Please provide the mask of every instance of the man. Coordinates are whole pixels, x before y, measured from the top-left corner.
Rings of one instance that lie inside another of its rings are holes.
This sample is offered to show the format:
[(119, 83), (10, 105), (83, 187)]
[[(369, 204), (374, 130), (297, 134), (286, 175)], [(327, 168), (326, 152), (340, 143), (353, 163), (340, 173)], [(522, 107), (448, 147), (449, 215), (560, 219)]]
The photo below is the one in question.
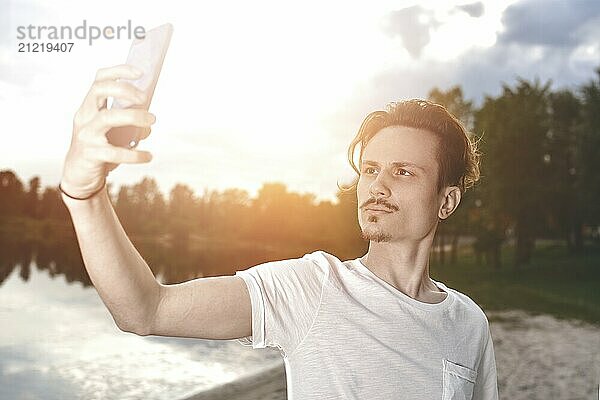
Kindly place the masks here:
[[(65, 161), (61, 190), (72, 217), (86, 268), (95, 286), (120, 329), (142, 335), (178, 336), (211, 339), (238, 339), (240, 343), (256, 348), (277, 347), (284, 358), (289, 399), (498, 399), (494, 351), (487, 318), (481, 309), (468, 297), (429, 278), (429, 255), (438, 222), (449, 217), (460, 204), (462, 192), (478, 179), (477, 153), (461, 124), (442, 107), (419, 99), (390, 105), (387, 111), (374, 112), (365, 119), (349, 150), (349, 162), (359, 174), (357, 183), (358, 217), (363, 237), (371, 242), (365, 256), (344, 262), (321, 250), (305, 255), (301, 258), (264, 263), (228, 276), (201, 278), (174, 285), (160, 285), (125, 234), (108, 199), (105, 184), (106, 171), (121, 163), (148, 162), (151, 156), (147, 152), (111, 147), (104, 134), (114, 126), (135, 125), (146, 129), (146, 137), (155, 118), (145, 110), (106, 110), (107, 96), (143, 103), (143, 95), (135, 88), (116, 79), (138, 77), (131, 67), (123, 65), (99, 70), (95, 81), (75, 117), (72, 143)], [(355, 146), (360, 145), (359, 170), (353, 162)]]

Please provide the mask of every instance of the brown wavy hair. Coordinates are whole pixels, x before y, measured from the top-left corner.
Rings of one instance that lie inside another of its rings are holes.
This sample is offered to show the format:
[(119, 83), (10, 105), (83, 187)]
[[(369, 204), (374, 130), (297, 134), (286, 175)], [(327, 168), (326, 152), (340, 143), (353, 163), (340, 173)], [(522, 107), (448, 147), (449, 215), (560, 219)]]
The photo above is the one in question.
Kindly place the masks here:
[(343, 192), (355, 189), (361, 173), (354, 162), (355, 149), (359, 145), (359, 166), (362, 159), (363, 151), (367, 144), (378, 132), (387, 127), (394, 126), (401, 126), (426, 130), (435, 134), (440, 140), (438, 159), (440, 172), (438, 177), (437, 188), (438, 193), (445, 186), (458, 186), (463, 193), (477, 182), (480, 176), (479, 164), (480, 156), (477, 146), (479, 140), (475, 141), (470, 138), (463, 124), (443, 106), (426, 100), (417, 99), (389, 103), (386, 107), (386, 111), (375, 111), (367, 115), (362, 123), (358, 132), (348, 148), (348, 159), (351, 166), (358, 175), (350, 185), (337, 186)]

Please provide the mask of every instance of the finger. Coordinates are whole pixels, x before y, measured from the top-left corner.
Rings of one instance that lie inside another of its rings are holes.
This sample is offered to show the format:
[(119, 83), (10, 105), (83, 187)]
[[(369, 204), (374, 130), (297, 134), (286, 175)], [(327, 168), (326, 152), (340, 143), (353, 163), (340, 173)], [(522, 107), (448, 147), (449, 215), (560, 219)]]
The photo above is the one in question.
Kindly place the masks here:
[(144, 74), (141, 70), (131, 65), (122, 64), (116, 66), (99, 69), (96, 74), (95, 80), (75, 115), (74, 122), (75, 124), (80, 126), (86, 123), (94, 117), (95, 112), (99, 109), (106, 108), (107, 99), (108, 95), (101, 97), (93, 94), (96, 86), (100, 82), (121, 79), (139, 79)]
[(90, 132), (95, 132), (94, 135), (99, 134), (103, 135), (111, 129), (111, 128), (123, 126), (135, 126), (144, 128), (148, 128), (156, 121), (156, 117), (151, 113), (146, 110), (140, 109), (105, 109), (98, 112), (97, 114), (88, 125)]
[(131, 65), (125, 64), (122, 64), (114, 66), (99, 69), (96, 74), (95, 81), (113, 80), (120, 79), (131, 79), (131, 80), (140, 78), (143, 74), (143, 71)]
[(106, 108), (107, 97), (112, 97), (121, 101), (126, 100), (133, 104), (144, 104), (146, 100), (146, 96), (144, 92), (140, 90), (130, 83), (123, 81), (100, 81), (93, 84), (85, 99), (82, 107), (88, 111)]
[(108, 96), (124, 102), (129, 101), (131, 104), (146, 105), (146, 94), (128, 82), (120, 81), (101, 81), (96, 82), (92, 85), (81, 106), (75, 115), (75, 119), (78, 124), (82, 125), (93, 119), (99, 110), (106, 109)]
[(151, 152), (139, 150), (133, 150), (110, 145), (106, 145), (94, 149), (94, 158), (103, 162), (116, 164), (127, 163), (146, 163), (152, 160)]
[(141, 130), (140, 128), (140, 133), (138, 139), (139, 140), (141, 140), (145, 139), (149, 136), (151, 132), (151, 128), (142, 128)]

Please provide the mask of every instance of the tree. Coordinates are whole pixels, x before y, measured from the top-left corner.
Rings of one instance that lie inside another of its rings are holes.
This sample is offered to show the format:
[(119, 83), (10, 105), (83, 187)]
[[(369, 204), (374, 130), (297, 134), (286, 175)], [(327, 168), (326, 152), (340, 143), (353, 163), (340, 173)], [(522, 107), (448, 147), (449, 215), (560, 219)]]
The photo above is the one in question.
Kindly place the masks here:
[(29, 180), (29, 190), (25, 193), (24, 206), (26, 215), (32, 218), (39, 218), (40, 214), (39, 210), (40, 194), (39, 195), (40, 187), (40, 178), (37, 176), (35, 176)]
[[(451, 262), (456, 262), (457, 258), (459, 237), (467, 232), (468, 228), (468, 221), (469, 209), (473, 207), (474, 201), (468, 193), (465, 193), (457, 210), (450, 217), (439, 224), (436, 234), (436, 247), (439, 248), (439, 260), (440, 264), (444, 264), (445, 260), (445, 237), (451, 236), (450, 248)], [(460, 86), (455, 86), (447, 91), (443, 91), (437, 88), (432, 89), (429, 94), (429, 99), (434, 102), (443, 106), (458, 119), (463, 123), (472, 141), (477, 140), (471, 132), (473, 125), (473, 120), (474, 112), (472, 102), (464, 99), (462, 90)]]
[[(487, 178), (485, 189), (486, 200), (484, 203), (498, 218), (504, 213), (508, 214), (515, 223), (516, 246), (515, 265), (529, 262), (536, 236), (541, 229), (542, 214), (540, 206), (549, 194), (549, 187), (552, 183), (547, 174), (544, 146), (549, 128), (549, 82), (542, 86), (537, 80), (533, 83), (519, 78), (515, 89), (503, 84), (503, 94), (497, 98), (486, 97), (482, 108), (476, 113), (475, 122), (476, 130), (483, 133), (482, 148), (484, 155), (482, 161), (482, 175)], [(494, 226), (500, 225), (501, 221), (495, 221)]]
[(144, 177), (140, 182), (132, 186), (130, 190), (130, 201), (136, 209), (134, 223), (138, 231), (148, 234), (155, 234), (159, 232), (164, 225), (166, 217), (166, 205), (162, 194), (155, 179), (148, 177)]
[(544, 158), (546, 169), (546, 174), (552, 183), (548, 188), (550, 192), (545, 201), (540, 205), (544, 210), (547, 219), (548, 231), (559, 237), (564, 237), (570, 251), (581, 251), (583, 245), (581, 236), (583, 221), (581, 213), (582, 199), (581, 192), (577, 187), (577, 149), (581, 124), (582, 104), (575, 94), (568, 90), (562, 90), (549, 95), (551, 112), (550, 119), (550, 128), (547, 134)]
[(0, 171), (0, 215), (22, 215), (24, 211), (24, 199), (25, 195), (22, 183), (14, 172), (10, 170)]
[(433, 88), (429, 93), (428, 98), (435, 103), (442, 105), (452, 114), (464, 124), (468, 131), (471, 131), (473, 127), (474, 110), (472, 102), (464, 99), (462, 88), (459, 86), (455, 86), (446, 91), (441, 90), (437, 88)]
[(284, 241), (289, 240), (291, 232), (288, 218), (291, 214), (288, 209), (289, 205), (289, 196), (286, 185), (278, 182), (264, 184), (259, 190), (257, 198), (253, 201), (252, 206), (254, 213), (252, 224), (259, 240), (268, 241)]
[(338, 190), (336, 194), (338, 201), (335, 218), (332, 222), (336, 229), (338, 240), (336, 243), (339, 255), (348, 258), (354, 258), (363, 254), (368, 248), (368, 242), (363, 239), (361, 234), (360, 225), (358, 221), (358, 203), (356, 189), (356, 185), (350, 190)]
[(160, 234), (164, 229), (167, 217), (167, 207), (163, 195), (160, 191), (157, 183), (154, 178), (144, 177), (140, 182), (130, 186), (122, 185), (117, 196), (115, 208), (119, 218), (128, 232), (138, 234)]
[(213, 192), (209, 199), (210, 201), (209, 206), (212, 212), (203, 214), (202, 224), (212, 226), (218, 234), (224, 234), (233, 239), (245, 236), (246, 232), (248, 211), (250, 208), (251, 201), (247, 191), (241, 189), (231, 188), (220, 192)]
[(50, 219), (64, 221), (71, 221), (68, 211), (63, 202), (60, 193), (57, 188), (47, 187), (43, 191), (39, 204), (40, 217), (44, 219)]
[(582, 128), (578, 145), (579, 153), (577, 158), (578, 164), (576, 190), (582, 194), (581, 201), (581, 209), (582, 217), (590, 226), (597, 227), (600, 223), (600, 179), (600, 156), (600, 66), (596, 71), (596, 79), (589, 82), (581, 87), (582, 100)]
[(172, 238), (172, 244), (176, 247), (184, 249), (188, 249), (190, 235), (194, 226), (198, 220), (198, 210), (196, 198), (192, 189), (186, 185), (180, 184), (176, 184), (172, 189), (170, 193), (169, 208), (167, 226)]

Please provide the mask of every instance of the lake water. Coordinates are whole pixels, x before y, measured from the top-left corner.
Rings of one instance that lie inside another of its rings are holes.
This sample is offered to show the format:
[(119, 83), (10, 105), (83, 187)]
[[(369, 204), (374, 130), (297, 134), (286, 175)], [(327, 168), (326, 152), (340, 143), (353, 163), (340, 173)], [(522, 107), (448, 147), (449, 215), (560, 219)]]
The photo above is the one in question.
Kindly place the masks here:
[(52, 268), (38, 270), (37, 265), (32, 261), (28, 267), (15, 266), (0, 285), (0, 399), (20, 400), (117, 399), (176, 399), (233, 380), (242, 375), (283, 363), (278, 351), (270, 349), (255, 350), (245, 347), (233, 340), (221, 341), (150, 336), (144, 337), (122, 332), (118, 329), (94, 288), (77, 281), (67, 282), (66, 274), (55, 274)]

